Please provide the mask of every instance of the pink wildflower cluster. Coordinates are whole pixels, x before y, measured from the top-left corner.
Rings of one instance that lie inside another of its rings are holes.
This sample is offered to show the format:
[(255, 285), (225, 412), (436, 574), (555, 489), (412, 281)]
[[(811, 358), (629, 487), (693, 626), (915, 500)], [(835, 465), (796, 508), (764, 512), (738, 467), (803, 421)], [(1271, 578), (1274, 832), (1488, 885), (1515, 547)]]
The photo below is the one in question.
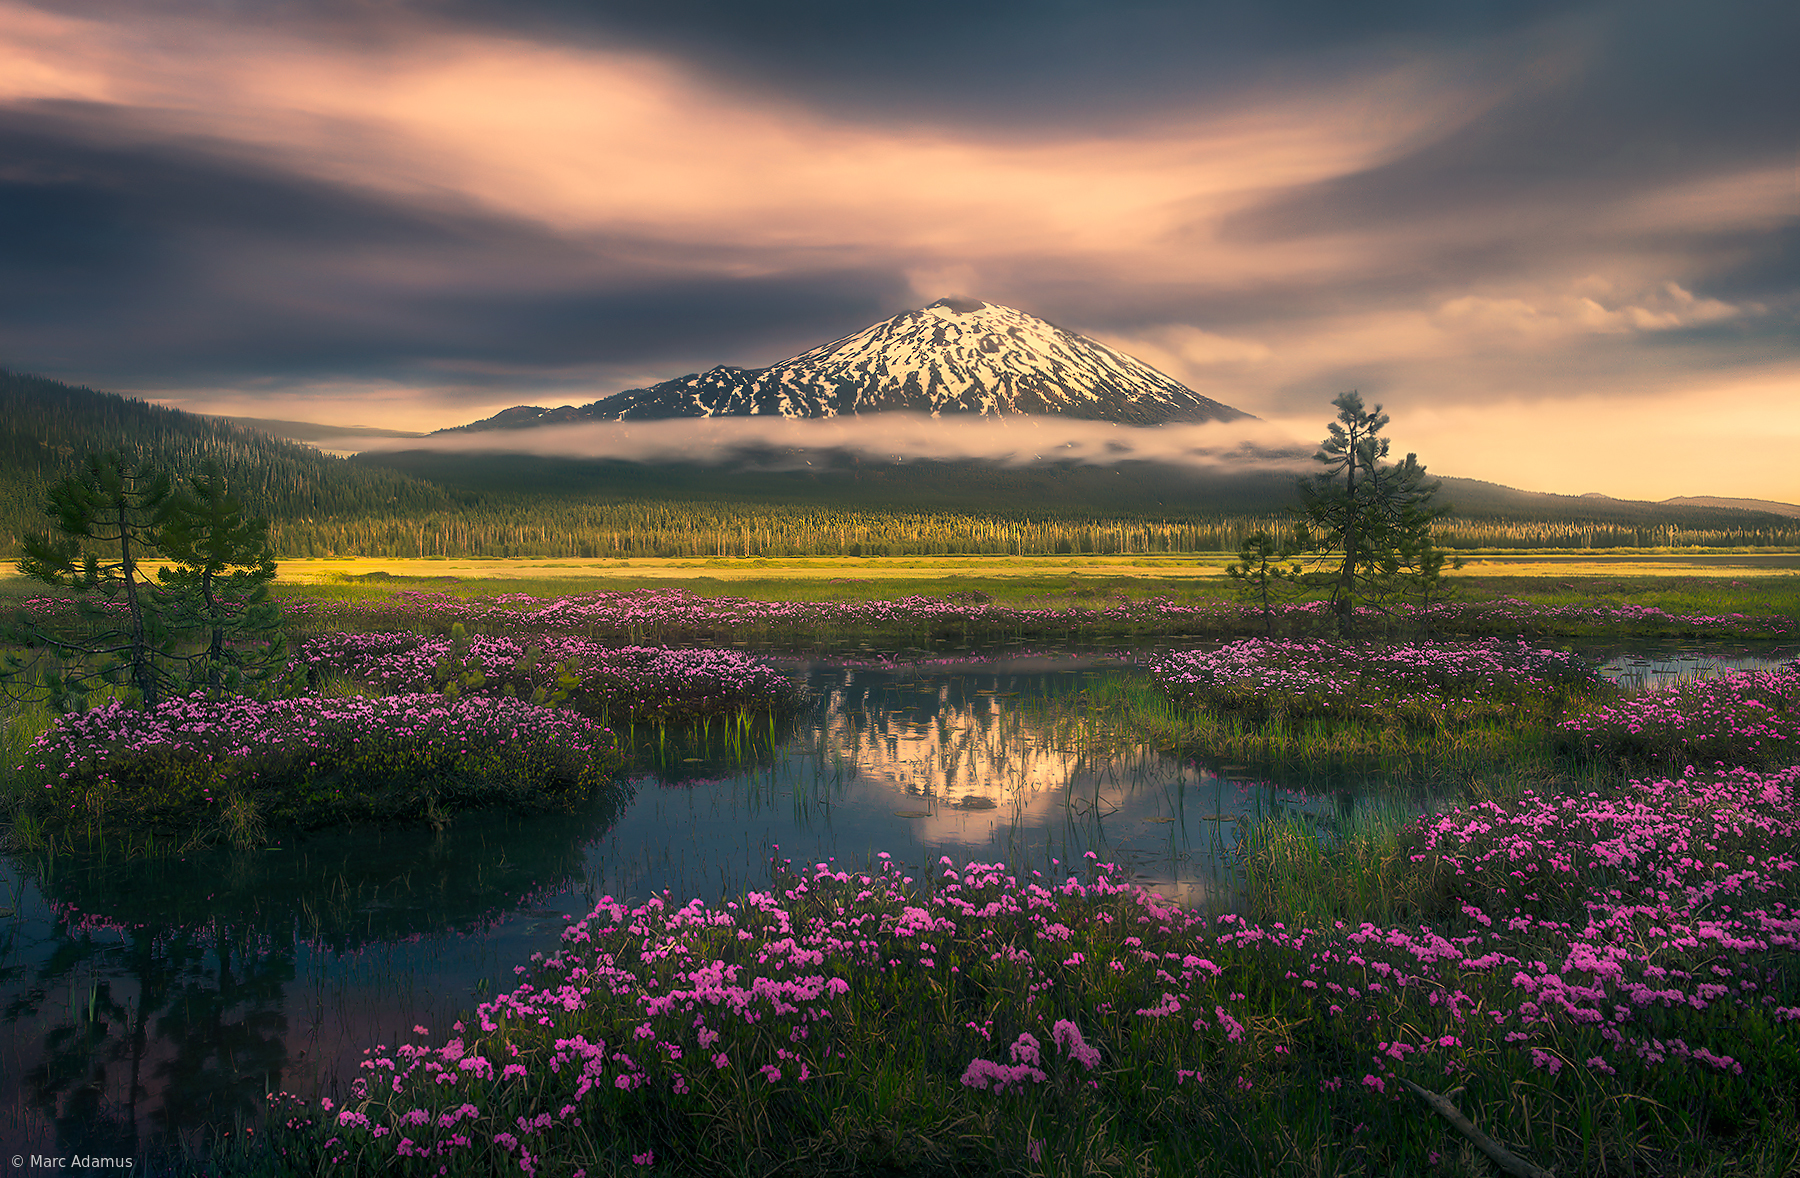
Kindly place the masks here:
[(1800, 758), (1800, 661), (1767, 671), (1735, 670), (1694, 682), (1636, 694), (1613, 705), (1563, 721), (1558, 728), (1566, 743), (1575, 748), (1618, 760), (1704, 765), (1783, 765)]
[[(535, 688), (554, 689), (559, 665), (564, 665), (579, 681), (575, 700), (583, 710), (625, 719), (671, 719), (704, 714), (791, 707), (799, 697), (796, 684), (762, 659), (734, 650), (609, 646), (571, 634), (549, 634), (531, 643), (509, 636), (471, 635), (461, 656), (465, 668), (479, 672), (485, 683), (475, 690), (496, 693), (509, 684), (519, 696), (529, 696)], [(439, 669), (451, 654), (451, 639), (404, 632), (332, 634), (305, 642), (298, 657), (312, 670), (337, 672), (397, 692), (429, 692), (440, 686), (445, 675)]]
[[(1474, 806), (1431, 820), (1423, 854), (1470, 876), (1566, 870), (1615, 882), (1592, 891), (1580, 922), (1537, 916), (1496, 896), (1485, 909), (1463, 901), (1469, 931), (1376, 927), (1292, 928), (1185, 911), (1109, 876), (1117, 867), (1101, 863), (1093, 884), (1022, 882), (1000, 864), (950, 863), (933, 892), (915, 897), (885, 859), (877, 878), (817, 864), (780, 897), (754, 892), (715, 911), (696, 899), (677, 909), (659, 898), (631, 910), (609, 898), (565, 930), (561, 950), (519, 969), (532, 977), (478, 1008), (479, 1038), (427, 1052), (373, 1053), (357, 1107), (373, 1127), (386, 1127), (436, 1158), (451, 1147), (430, 1121), (467, 1100), (483, 1110), (526, 1091), (540, 1112), (523, 1122), (491, 1115), (464, 1127), (478, 1158), (532, 1148), (534, 1155), (575, 1164), (582, 1145), (572, 1119), (639, 1092), (701, 1102), (774, 1087), (858, 1084), (859, 1062), (879, 1060), (896, 1017), (890, 995), (966, 975), (981, 993), (1016, 992), (1020, 1000), (949, 1032), (966, 1045), (961, 1086), (993, 1097), (1030, 1092), (1052, 1080), (1098, 1086), (1103, 1053), (1140, 1061), (1133, 1082), (1201, 1092), (1214, 1076), (1242, 1095), (1298, 1066), (1281, 1029), (1302, 1022), (1368, 1062), (1351, 1074), (1319, 1079), (1319, 1091), (1348, 1102), (1400, 1100), (1396, 1074), (1436, 1083), (1498, 1058), (1514, 1058), (1519, 1073), (1553, 1077), (1570, 1065), (1628, 1088), (1669, 1067), (1740, 1076), (1755, 1045), (1731, 1027), (1792, 1017), (1794, 995), (1775, 966), (1800, 948), (1800, 912), (1792, 906), (1800, 766), (1778, 775), (1737, 773), (1637, 783), (1640, 806), (1528, 798), (1517, 807)], [(1141, 1003), (1090, 1002), (1101, 991), (1145, 996)], [(428, 1123), (404, 1124), (412, 1108), (430, 1109)], [(996, 1015), (1006, 1054), (992, 1058)]]
[[(516, 593), (493, 599), (465, 599), (442, 593), (402, 591), (390, 602), (291, 602), (289, 613), (320, 629), (423, 628), (446, 632), (454, 621), (510, 632), (579, 633), (595, 638), (671, 641), (739, 637), (745, 633), (859, 631), (929, 633), (944, 632), (1010, 634), (1147, 633), (1224, 636), (1262, 630), (1264, 622), (1261, 606), (1233, 603), (1189, 603), (1166, 597), (1119, 601), (1100, 607), (1035, 608), (951, 597), (912, 596), (881, 601), (766, 602), (726, 596), (704, 597), (678, 587), (595, 593), (546, 600)], [(1794, 619), (1779, 616), (1673, 615), (1657, 609), (1630, 605), (1548, 607), (1505, 598), (1486, 603), (1448, 603), (1424, 607), (1400, 606), (1388, 614), (1359, 610), (1358, 622), (1372, 632), (1398, 627), (1449, 634), (1516, 636), (1553, 633), (1600, 633), (1788, 637), (1798, 632)], [(1335, 623), (1328, 603), (1310, 602), (1272, 607), (1273, 621), (1287, 634), (1327, 633)]]
[(287, 798), (274, 804), (275, 815), (304, 820), (303, 810), (284, 814), (284, 806), (301, 806), (315, 783), (336, 780), (334, 803), (353, 807), (389, 776), (412, 778), (453, 771), (462, 781), (489, 775), (497, 783), (531, 780), (551, 794), (584, 790), (604, 779), (617, 764), (617, 744), (610, 731), (588, 718), (499, 697), (451, 700), (430, 693), (378, 697), (208, 700), (199, 695), (168, 700), (153, 708), (135, 710), (115, 701), (90, 711), (60, 716), (28, 749), (19, 770), (37, 783), (28, 803), (53, 815), (76, 806), (100, 789), (115, 809), (144, 818), (175, 820), (235, 792), (271, 791)]
[(1388, 716), (1416, 712), (1422, 716), (1439, 714), (1446, 704), (1516, 706), (1523, 701), (1548, 702), (1571, 690), (1599, 691), (1604, 687), (1593, 666), (1576, 655), (1493, 638), (1471, 642), (1355, 643), (1315, 640), (1244, 639), (1213, 650), (1170, 651), (1148, 663), (1153, 678), (1171, 697), (1209, 708), (1265, 718)]

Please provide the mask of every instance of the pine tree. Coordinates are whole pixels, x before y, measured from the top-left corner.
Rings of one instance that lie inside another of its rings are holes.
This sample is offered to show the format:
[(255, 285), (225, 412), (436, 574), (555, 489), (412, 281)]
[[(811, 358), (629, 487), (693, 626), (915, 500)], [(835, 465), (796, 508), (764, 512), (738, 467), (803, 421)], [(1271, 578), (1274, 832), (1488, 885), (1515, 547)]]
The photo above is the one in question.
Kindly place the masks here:
[(269, 585), (277, 572), (266, 519), (246, 519), (240, 502), (229, 491), (217, 460), (207, 459), (201, 476), (192, 479), (193, 493), (178, 493), (158, 538), (160, 548), (177, 566), (158, 570), (171, 608), (171, 625), (183, 632), (198, 631), (207, 644), (200, 654), (185, 656), (184, 680), (189, 688), (203, 688), (216, 699), (222, 691), (238, 692), (272, 682), (288, 661), (277, 605), (270, 599)]
[[(59, 666), (45, 675), (44, 685), (57, 709), (81, 708), (99, 680), (133, 685), (146, 707), (161, 701), (169, 682), (159, 663), (168, 655), (173, 638), (159, 606), (155, 585), (141, 577), (138, 562), (157, 553), (157, 535), (166, 521), (173, 494), (171, 476), (112, 453), (87, 456), (81, 471), (50, 487), (44, 513), (55, 520), (53, 534), (23, 537), (23, 554), (17, 566), (22, 574), (74, 593), (76, 616), (73, 626), (51, 631), (20, 617), (7, 638), (53, 655)], [(5, 675), (9, 681), (26, 669), (16, 655), (8, 655)], [(103, 562), (83, 545), (84, 540), (117, 558)]]
[(1333, 399), (1339, 413), (1314, 459), (1326, 468), (1324, 472), (1300, 483), (1301, 512), (1318, 540), (1317, 557), (1341, 633), (1353, 632), (1357, 602), (1372, 604), (1391, 597), (1418, 582), (1433, 591), (1440, 585), (1443, 557), (1432, 544), (1431, 527), (1449, 508), (1433, 508), (1431, 499), (1442, 484), (1427, 480), (1425, 469), (1410, 452), (1400, 464), (1384, 463), (1391, 440), (1378, 435), (1390, 420), (1379, 405), (1366, 410), (1359, 392), (1349, 391)]
[[(22, 611), (7, 628), (6, 639), (52, 661), (41, 685), (58, 711), (81, 710), (102, 683), (129, 684), (144, 707), (196, 689), (223, 690), (268, 681), (286, 660), (276, 611), (266, 596), (275, 568), (263, 520), (245, 522), (214, 464), (196, 484), (198, 495), (178, 494), (168, 473), (111, 452), (86, 457), (81, 471), (48, 488), (45, 513), (55, 521), (52, 534), (23, 537), (19, 572), (73, 593), (75, 618), (34, 618)], [(27, 684), (31, 663), (9, 653), (0, 678), (11, 691)], [(163, 553), (178, 562), (153, 581), (143, 576), (140, 564)]]
[(1288, 597), (1289, 588), (1297, 583), (1301, 575), (1300, 565), (1291, 559), (1296, 553), (1289, 551), (1287, 544), (1265, 531), (1258, 531), (1244, 540), (1240, 548), (1238, 562), (1228, 565), (1226, 571), (1231, 578), (1243, 582), (1244, 593), (1253, 599), (1260, 599), (1266, 634), (1272, 634), (1271, 596)]

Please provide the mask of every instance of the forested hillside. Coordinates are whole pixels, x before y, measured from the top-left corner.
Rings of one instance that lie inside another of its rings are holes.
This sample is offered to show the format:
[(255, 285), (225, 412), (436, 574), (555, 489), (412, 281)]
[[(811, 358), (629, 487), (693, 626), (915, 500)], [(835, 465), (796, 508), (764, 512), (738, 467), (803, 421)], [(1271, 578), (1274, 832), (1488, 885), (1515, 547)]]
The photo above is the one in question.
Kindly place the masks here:
[(308, 447), (219, 419), (0, 369), (0, 525), (8, 551), (15, 551), (20, 531), (43, 531), (47, 522), (41, 510), (48, 486), (73, 473), (86, 453), (116, 450), (138, 454), (183, 476), (198, 472), (206, 457), (220, 460), (231, 488), (251, 511), (281, 522), (326, 519), (362, 519), (459, 511), (482, 500), (480, 493), (439, 487), (390, 469), (355, 465)]
[[(1244, 534), (1289, 522), (1288, 509), (1298, 504), (1292, 468), (1251, 464), (1185, 467), (1140, 461), (1101, 466), (1068, 461), (1008, 467), (967, 460), (881, 463), (838, 452), (747, 452), (728, 465), (662, 464), (417, 450), (361, 453), (351, 462), (399, 470), (439, 484), (518, 492), (560, 518), (575, 509), (599, 535), (600, 555), (629, 555), (637, 536), (659, 535), (668, 555), (738, 555), (761, 536), (771, 552), (847, 552), (846, 544), (899, 553), (1022, 551), (1141, 552), (1235, 549)], [(1445, 477), (1439, 499), (1453, 510), (1439, 525), (1439, 543), (1452, 548), (1554, 548), (1800, 546), (1800, 520), (1762, 512), (1705, 505), (1680, 505), (1523, 491), (1479, 480)], [(671, 523), (653, 522), (674, 505), (682, 507)], [(907, 521), (911, 516), (938, 517), (939, 527)], [(961, 517), (967, 524), (950, 529), (948, 517)], [(563, 501), (552, 509), (543, 496)]]

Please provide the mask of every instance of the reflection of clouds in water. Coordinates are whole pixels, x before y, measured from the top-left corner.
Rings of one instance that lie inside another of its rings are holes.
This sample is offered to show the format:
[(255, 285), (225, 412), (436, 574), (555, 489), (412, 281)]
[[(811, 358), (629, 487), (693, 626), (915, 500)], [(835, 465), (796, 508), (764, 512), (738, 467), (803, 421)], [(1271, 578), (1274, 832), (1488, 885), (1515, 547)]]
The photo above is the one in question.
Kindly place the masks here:
[(1141, 427), (1046, 416), (989, 417), (885, 413), (878, 415), (821, 419), (746, 417), (587, 423), (434, 435), (418, 439), (327, 439), (314, 443), (323, 448), (516, 453), (552, 457), (646, 461), (726, 461), (746, 450), (779, 452), (757, 455), (758, 464), (776, 468), (805, 467), (806, 457), (785, 451), (843, 451), (877, 462), (980, 459), (1013, 465), (1065, 460), (1101, 466), (1130, 461), (1309, 469), (1311, 443), (1302, 454), (1293, 435), (1258, 420)]

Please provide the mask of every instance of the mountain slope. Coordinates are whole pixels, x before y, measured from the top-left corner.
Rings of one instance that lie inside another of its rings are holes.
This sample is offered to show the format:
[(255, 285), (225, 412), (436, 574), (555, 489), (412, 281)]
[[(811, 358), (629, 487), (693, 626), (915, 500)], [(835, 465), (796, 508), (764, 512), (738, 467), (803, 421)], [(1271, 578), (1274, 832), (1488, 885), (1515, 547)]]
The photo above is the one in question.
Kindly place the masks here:
[[(396, 557), (855, 554), (1109, 552), (1126, 543), (1158, 552), (1236, 545), (1245, 527), (1284, 522), (1293, 493), (1292, 475), (1262, 464), (1191, 468), (1138, 461), (1103, 467), (1062, 460), (1006, 467), (973, 460), (881, 462), (830, 450), (744, 452), (726, 461), (653, 464), (424, 451), (366, 453), (348, 462), (220, 420), (0, 369), (0, 548), (14, 552), (20, 533), (45, 531), (44, 492), (87, 452), (134, 448), (153, 462), (190, 476), (207, 456), (219, 458), (252, 514), (268, 514), (278, 553), (290, 557), (356, 553)], [(1444, 495), (1464, 521), (1448, 520), (1447, 545), (1591, 547), (1676, 543), (1794, 545), (1794, 520), (1752, 511), (1537, 494), (1446, 477)]]
[(50, 486), (76, 471), (87, 452), (132, 451), (184, 478), (198, 474), (207, 457), (220, 461), (229, 485), (250, 512), (277, 520), (454, 510), (480, 497), (427, 484), (397, 471), (353, 464), (300, 444), (230, 422), (0, 368), (0, 552), (16, 551), (18, 535), (45, 532), (49, 525), (42, 509)]
[(593, 420), (631, 420), (726, 416), (830, 417), (892, 411), (979, 415), (1042, 414), (1144, 425), (1173, 421), (1230, 421), (1251, 415), (1204, 397), (1139, 360), (1017, 310), (974, 300), (944, 299), (897, 316), (764, 369), (721, 367), (615, 395), (585, 406), (549, 410), (522, 405), (460, 430), (500, 429)]
[(1693, 497), (1678, 497), (1661, 501), (1667, 506), (1726, 508), (1767, 513), (1792, 518), (1800, 518), (1800, 505), (1777, 501), (1707, 496)]

